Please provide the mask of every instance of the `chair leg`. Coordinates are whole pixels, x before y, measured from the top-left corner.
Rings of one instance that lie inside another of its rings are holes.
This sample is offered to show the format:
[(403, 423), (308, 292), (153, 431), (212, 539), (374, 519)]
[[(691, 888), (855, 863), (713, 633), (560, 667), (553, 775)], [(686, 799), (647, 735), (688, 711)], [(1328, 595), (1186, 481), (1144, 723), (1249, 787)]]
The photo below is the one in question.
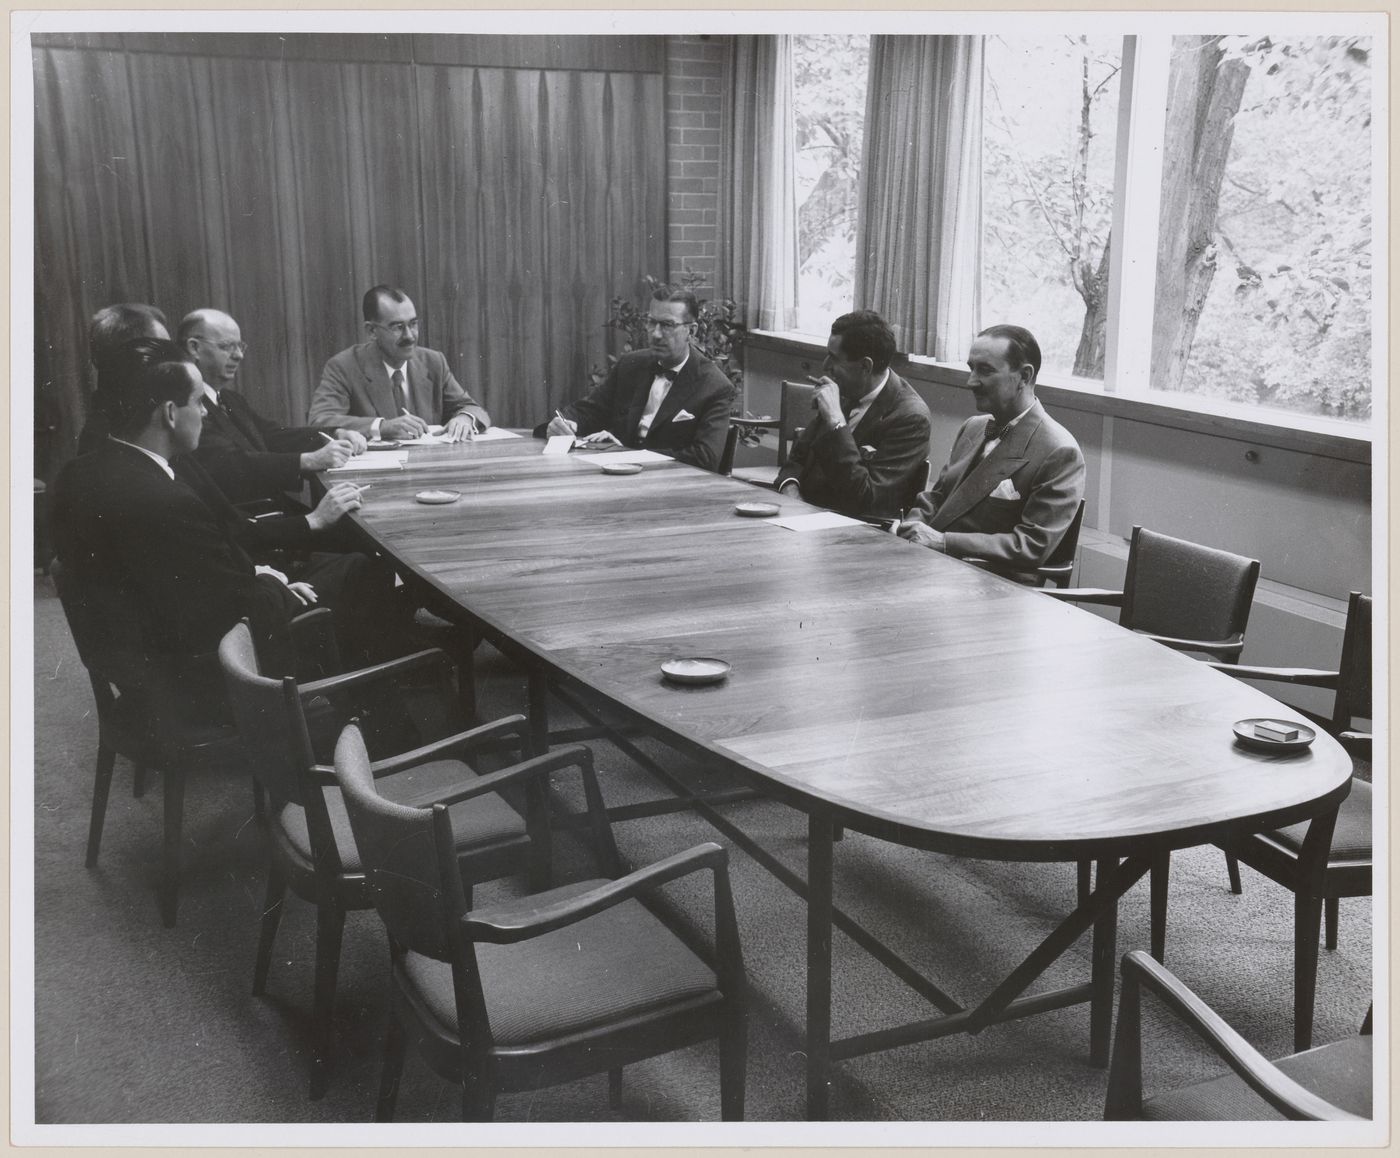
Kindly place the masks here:
[(374, 1121), (379, 1122), (392, 1121), (394, 1113), (399, 1084), (404, 1062), (406, 1047), (406, 1037), (397, 1017), (391, 1012), (385, 1037), (383, 1063)]
[(266, 800), (264, 791), (261, 784), (255, 779), (252, 783), (254, 817), (260, 823), (266, 819)]
[(1325, 916), (1326, 948), (1330, 951), (1336, 951), (1338, 942), (1339, 906), (1339, 897), (1332, 896), (1325, 899)]
[(255, 972), (252, 991), (255, 996), (261, 996), (265, 991), (275, 937), (280, 923), (286, 889), (286, 880), (275, 863), (270, 865), (255, 962)]
[(746, 1087), (747, 1033), (746, 1015), (740, 1010), (731, 1012), (727, 1017), (727, 1023), (720, 1036), (720, 1071), (721, 1117), (723, 1121), (742, 1121), (744, 1117)]
[(160, 906), (163, 923), (167, 928), (176, 925), (179, 883), (185, 775), (182, 769), (166, 768), (163, 778), (163, 802), (164, 806), (163, 829), (162, 878), (160, 888)]
[(1242, 886), (1238, 859), (1233, 853), (1226, 852), (1227, 870), (1231, 892), (1235, 895), (1242, 895)]
[(495, 1090), (491, 1074), (485, 1062), (470, 1057), (465, 1064), (462, 1092), (462, 1122), (490, 1122), (494, 1116)]
[(844, 826), (838, 823), (832, 825), (832, 838), (833, 842), (841, 842), (844, 838)]
[(99, 743), (96, 766), (93, 799), (85, 861), (87, 869), (96, 866), (115, 763), (116, 755), (114, 751)]
[(1299, 893), (1295, 895), (1294, 962), (1295, 980), (1294, 991), (1294, 1052), (1301, 1052), (1311, 1048), (1322, 907), (1322, 898)]
[(1091, 892), (1091, 882), (1092, 862), (1088, 860), (1080, 860), (1077, 865), (1077, 893), (1076, 897), (1078, 906), (1084, 904)]
[(1160, 963), (1164, 962), (1167, 920), (1170, 866), (1170, 852), (1154, 858), (1150, 872), (1150, 947), (1152, 956)]
[(608, 1071), (608, 1089), (609, 1109), (613, 1111), (620, 1111), (622, 1107), (623, 1067), (616, 1067)]
[(323, 1097), (327, 1089), (332, 1039), (334, 1003), (345, 915), (345, 911), (329, 904), (317, 905), (317, 928), (312, 1037), (313, 1051), (309, 1098), (314, 1101)]
[(132, 791), (133, 798), (139, 799), (144, 796), (146, 785), (146, 768), (144, 764), (137, 763), (134, 768)]

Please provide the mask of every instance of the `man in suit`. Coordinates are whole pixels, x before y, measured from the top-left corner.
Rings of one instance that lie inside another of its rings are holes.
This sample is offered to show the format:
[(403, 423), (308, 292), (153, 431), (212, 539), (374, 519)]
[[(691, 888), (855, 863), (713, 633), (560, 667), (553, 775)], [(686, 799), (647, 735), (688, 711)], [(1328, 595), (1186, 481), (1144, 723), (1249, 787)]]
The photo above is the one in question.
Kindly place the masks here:
[(458, 384), (441, 352), (417, 346), (419, 320), (413, 303), (402, 290), (379, 284), (366, 292), (362, 305), (367, 340), (334, 355), (325, 366), (310, 405), (309, 424), (318, 427), (345, 427), (372, 439), (410, 439), (422, 436), (430, 426), (445, 426), (445, 434), (454, 441), (466, 440), (492, 425), (488, 413)]
[(928, 408), (907, 382), (889, 368), (897, 348), (892, 330), (876, 312), (863, 309), (840, 316), (833, 322), (821, 378), (812, 379), (818, 387), (813, 400), (814, 416), (791, 447), (788, 461), (775, 482), (780, 491), (797, 491), (805, 501), (854, 517), (897, 518), (925, 479), (931, 423)]
[(1084, 457), (1073, 435), (1048, 415), (1034, 395), (1035, 383), (1041, 363), (1041, 350), (1030, 332), (1016, 325), (996, 325), (983, 330), (973, 342), (969, 356), (969, 383), (979, 412), (989, 416), (968, 418), (956, 435), (949, 461), (930, 490), (921, 495), (899, 532), (903, 538), (955, 556), (977, 557), (1012, 569), (1029, 570), (1042, 564), (1068, 528), (1082, 499), (1085, 477)]
[(206, 407), (204, 428), (195, 456), (232, 503), (267, 501), (288, 510), (286, 491), (301, 491), (304, 476), (343, 465), (350, 457), (365, 450), (365, 440), (357, 431), (341, 428), (325, 433), (311, 427), (284, 427), (258, 413), (239, 391), (232, 388), (247, 348), (237, 322), (229, 314), (205, 307), (189, 313), (180, 324), (176, 339), (196, 365), (202, 377)]
[(654, 450), (703, 469), (714, 470), (719, 463), (729, 423), (733, 386), (723, 371), (690, 343), (700, 311), (697, 297), (688, 290), (660, 287), (654, 292), (647, 318), (648, 348), (627, 353), (616, 361), (604, 382), (580, 400), (559, 410), (554, 418), (534, 430), (537, 437), (570, 433), (583, 438), (589, 445), (617, 445)]
[(102, 307), (92, 316), (89, 329), (89, 358), (95, 372), (95, 393), (90, 400), (90, 408), (78, 441), (78, 454), (85, 454), (101, 446), (106, 439), (109, 423), (103, 409), (102, 383), (104, 363), (131, 339), (146, 337), (168, 340), (170, 336), (165, 316), (159, 308), (143, 303), (120, 303)]

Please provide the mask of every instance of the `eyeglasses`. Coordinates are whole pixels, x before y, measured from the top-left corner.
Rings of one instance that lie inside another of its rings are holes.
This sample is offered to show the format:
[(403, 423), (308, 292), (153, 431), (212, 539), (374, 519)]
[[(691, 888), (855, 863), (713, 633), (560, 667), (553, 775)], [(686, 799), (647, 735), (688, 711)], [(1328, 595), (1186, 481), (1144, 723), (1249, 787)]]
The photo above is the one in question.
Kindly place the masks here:
[(646, 321), (645, 325), (647, 330), (658, 328), (665, 332), (670, 332), (678, 328), (689, 325), (692, 323), (668, 319), (653, 318), (649, 317)]
[(200, 341), (212, 346), (225, 354), (239, 353), (240, 355), (246, 353), (249, 344), (243, 341), (231, 341), (215, 342), (202, 336), (196, 336), (196, 340)]
[(370, 323), (377, 328), (388, 330), (402, 337), (411, 332), (416, 332), (419, 327), (419, 319), (415, 318), (405, 321), (397, 321), (389, 323), (374, 322)]

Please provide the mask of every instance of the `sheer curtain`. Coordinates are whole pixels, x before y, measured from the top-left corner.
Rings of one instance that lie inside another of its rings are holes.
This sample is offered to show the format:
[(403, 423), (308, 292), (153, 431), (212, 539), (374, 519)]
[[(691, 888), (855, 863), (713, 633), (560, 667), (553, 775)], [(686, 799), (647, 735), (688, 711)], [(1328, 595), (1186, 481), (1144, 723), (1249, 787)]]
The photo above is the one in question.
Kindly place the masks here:
[(857, 307), (876, 310), (892, 325), (900, 350), (960, 362), (977, 327), (980, 295), (981, 167), (983, 63), (982, 38), (961, 36), (872, 36), (854, 293)]
[(786, 330), (796, 326), (798, 255), (791, 38), (786, 36), (736, 36), (726, 138), (730, 146), (725, 187), (722, 278), (743, 309), (745, 323), (751, 328)]

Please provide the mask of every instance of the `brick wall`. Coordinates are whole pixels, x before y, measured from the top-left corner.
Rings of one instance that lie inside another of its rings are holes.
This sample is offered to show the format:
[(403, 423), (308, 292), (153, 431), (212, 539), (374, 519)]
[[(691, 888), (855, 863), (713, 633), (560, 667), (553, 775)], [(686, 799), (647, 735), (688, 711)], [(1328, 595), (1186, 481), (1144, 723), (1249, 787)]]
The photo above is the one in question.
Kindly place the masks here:
[(703, 277), (697, 288), (703, 297), (715, 294), (719, 244), (720, 168), (720, 144), (722, 105), (722, 82), (728, 38), (693, 35), (667, 37), (665, 72), (665, 113), (668, 173), (667, 191), (669, 280), (675, 282), (686, 268)]

